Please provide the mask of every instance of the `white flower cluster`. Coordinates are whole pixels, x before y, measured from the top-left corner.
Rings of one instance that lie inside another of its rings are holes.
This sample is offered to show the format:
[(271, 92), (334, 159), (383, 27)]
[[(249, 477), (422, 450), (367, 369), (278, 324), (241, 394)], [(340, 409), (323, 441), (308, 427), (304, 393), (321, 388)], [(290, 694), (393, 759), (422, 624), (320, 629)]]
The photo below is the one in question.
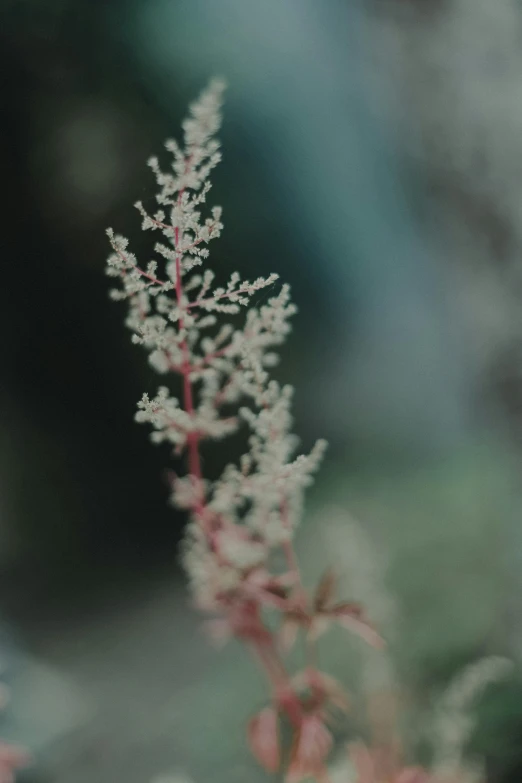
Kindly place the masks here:
[[(144, 230), (157, 231), (164, 238), (153, 247), (158, 258), (141, 267), (124, 238), (108, 231), (112, 251), (106, 272), (121, 282), (110, 296), (129, 301), (128, 327), (133, 331), (133, 341), (146, 347), (151, 365), (162, 375), (171, 372), (182, 377), (183, 395), (179, 400), (163, 385), (152, 399), (146, 394), (138, 404), (137, 421), (152, 424), (154, 442), (170, 442), (176, 454), (188, 453), (188, 477), (173, 480), (172, 502), (192, 512), (187, 538), (185, 561), (199, 603), (212, 607), (265, 564), (272, 549), (288, 541), (300, 516), (303, 490), (308, 486), (324, 452), (325, 443), (320, 440), (308, 455), (294, 456), (296, 437), (290, 433), (292, 389), (269, 378), (268, 369), (278, 362), (273, 349), (283, 342), (290, 329), (289, 319), (296, 311), (286, 284), (261, 307), (248, 309), (242, 327), (226, 316), (236, 316), (256, 292), (275, 283), (277, 275), (244, 282), (236, 271), (225, 285), (214, 287), (214, 272), (209, 269), (198, 270), (209, 256), (208, 243), (222, 233), (221, 207), (212, 208), (207, 218), (202, 212), (210, 187), (209, 174), (220, 159), (219, 143), (214, 138), (219, 126), (223, 84), (215, 80), (190, 109), (190, 117), (183, 123), (184, 145), (170, 139), (165, 146), (173, 158), (169, 172), (163, 171), (157, 158), (148, 161), (160, 189), (156, 197), (160, 209), (150, 215), (141, 202), (136, 204)], [(222, 438), (235, 432), (242, 424), (250, 427), (249, 453), (243, 456), (239, 467), (230, 464), (215, 483), (204, 481), (199, 464), (199, 446), (202, 440)]]

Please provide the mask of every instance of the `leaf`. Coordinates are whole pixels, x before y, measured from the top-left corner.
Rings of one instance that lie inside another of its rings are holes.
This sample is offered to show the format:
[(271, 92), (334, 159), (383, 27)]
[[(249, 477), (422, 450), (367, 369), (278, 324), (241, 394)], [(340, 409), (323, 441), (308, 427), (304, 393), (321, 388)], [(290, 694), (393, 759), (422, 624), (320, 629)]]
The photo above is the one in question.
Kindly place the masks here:
[(285, 599), (289, 596), (289, 588), (282, 585), (274, 584), (268, 585), (264, 587), (265, 592), (273, 595), (278, 598)]
[(333, 744), (333, 737), (317, 714), (305, 715), (295, 736), (291, 752), (290, 763), (286, 777), (287, 783), (297, 783), (304, 778), (319, 776), (324, 768), (325, 762)]
[(317, 587), (314, 599), (314, 610), (317, 612), (323, 611), (334, 596), (336, 584), (336, 576), (334, 570), (329, 567), (322, 577)]
[(281, 625), (279, 631), (279, 641), (284, 652), (288, 652), (292, 647), (295, 642), (299, 628), (309, 629), (311, 625), (311, 619), (304, 606), (295, 601), (284, 613)]
[(349, 701), (346, 692), (339, 682), (334, 678), (322, 672), (314, 672), (314, 679), (332, 704), (344, 712), (347, 712), (349, 708)]
[(324, 614), (319, 614), (314, 616), (311, 623), (309, 627), (309, 637), (311, 641), (315, 641), (323, 634), (327, 631), (333, 619)]
[(292, 680), (292, 684), (299, 692), (308, 689), (318, 692), (340, 710), (347, 712), (349, 705), (347, 694), (338, 681), (334, 678), (314, 668), (309, 667), (295, 674)]
[(357, 606), (355, 612), (352, 607), (354, 605), (346, 604), (340, 604), (332, 609), (329, 613), (330, 617), (347, 629), (357, 634), (369, 644), (381, 650), (385, 645), (384, 641), (372, 625), (365, 619), (360, 607)]
[(280, 766), (280, 747), (278, 725), (278, 716), (276, 710), (271, 707), (267, 707), (262, 710), (250, 720), (247, 729), (247, 734), (250, 747), (253, 754), (263, 768), (269, 772), (276, 772)]
[(362, 605), (356, 602), (350, 602), (346, 601), (344, 602), (340, 602), (331, 607), (329, 611), (334, 613), (347, 614), (352, 616), (361, 618), (363, 616), (364, 612)]

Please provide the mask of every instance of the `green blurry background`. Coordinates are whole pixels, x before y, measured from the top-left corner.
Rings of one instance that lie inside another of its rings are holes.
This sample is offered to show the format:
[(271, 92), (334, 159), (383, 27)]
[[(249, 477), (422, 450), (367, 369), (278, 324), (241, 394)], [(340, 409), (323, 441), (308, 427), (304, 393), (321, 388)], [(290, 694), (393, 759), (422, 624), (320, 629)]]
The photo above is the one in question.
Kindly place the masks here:
[[(291, 284), (299, 312), (277, 376), (296, 385), (296, 427), (306, 448), (321, 435), (332, 443), (299, 541), (311, 580), (332, 560), (347, 574), (346, 588), (371, 606), (387, 633), (396, 668), (420, 711), (458, 668), (482, 654), (504, 654), (518, 661), (522, 644), (520, 469), (520, 248), (517, 224), (520, 188), (518, 93), (520, 12), (506, 2), (450, 2), (251, 0), (4, 0), (0, 7), (3, 178), (0, 394), (0, 592), (5, 631), (5, 678), (13, 690), (2, 733), (35, 748), (36, 764), (27, 779), (73, 783), (142, 783), (172, 770), (202, 782), (260, 777), (244, 747), (243, 720), (263, 698), (262, 683), (241, 650), (211, 651), (189, 606), (176, 556), (185, 519), (166, 506), (169, 453), (149, 445), (146, 430), (132, 423), (136, 400), (158, 386), (142, 353), (127, 339), (121, 306), (108, 301), (106, 226), (129, 236), (138, 255), (151, 253), (131, 204), (153, 196), (153, 183), (144, 163), (178, 127), (187, 105), (213, 74), (229, 81), (223, 133), (224, 163), (217, 171), (212, 198), (224, 208), (226, 232), (213, 251), (212, 264), (226, 276), (237, 268), (246, 278), (275, 271)], [(491, 780), (520, 780), (521, 690), (516, 676), (485, 698), (476, 746), (488, 753)], [(338, 638), (326, 653), (337, 673), (357, 687), (358, 663)], [(355, 516), (368, 539), (370, 577), (357, 579), (357, 539), (349, 516)], [(204, 458), (211, 473), (237, 455), (233, 445), (208, 450)]]

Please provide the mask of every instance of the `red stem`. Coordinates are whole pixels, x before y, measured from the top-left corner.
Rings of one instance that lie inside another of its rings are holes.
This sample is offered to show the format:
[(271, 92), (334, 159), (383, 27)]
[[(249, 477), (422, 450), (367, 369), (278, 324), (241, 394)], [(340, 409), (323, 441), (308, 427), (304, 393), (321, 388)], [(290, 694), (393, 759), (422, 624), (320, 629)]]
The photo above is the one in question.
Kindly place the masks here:
[(289, 676), (276, 650), (272, 634), (264, 641), (252, 640), (250, 646), (265, 672), (272, 687), (274, 700), (278, 708), (284, 711), (293, 725), (297, 727), (300, 725), (303, 713), (302, 705), (291, 684)]
[[(194, 405), (192, 387), (190, 376), (192, 368), (190, 362), (188, 345), (185, 338), (181, 343), (181, 349), (184, 357), (181, 371), (183, 378), (183, 386), (184, 406), (187, 413), (194, 414)], [(202, 475), (198, 444), (200, 439), (196, 432), (188, 434), (189, 460), (189, 473), (201, 481)], [(179, 235), (179, 228), (175, 227), (176, 268), (176, 295), (179, 309), (182, 311), (182, 307), (183, 293), (181, 275), (181, 255), (178, 251)], [(184, 320), (181, 314), (179, 321), (180, 330), (184, 329)]]
[[(269, 636), (263, 635), (263, 640), (254, 637), (250, 644), (267, 675), (274, 691), (274, 697), (280, 709), (285, 711), (293, 725), (298, 727), (302, 721), (303, 709), (301, 703), (293, 688), (288, 674), (276, 648), (273, 634), (269, 630)], [(188, 414), (193, 414), (195, 409), (190, 373), (195, 369), (191, 364), (188, 344), (186, 338), (180, 344), (183, 356), (183, 361), (180, 369), (183, 377), (183, 396), (184, 408)], [(184, 328), (183, 310), (206, 301), (183, 305), (183, 291), (181, 269), (182, 250), (179, 245), (179, 227), (175, 227), (174, 235), (176, 257), (175, 261), (176, 275), (176, 297), (181, 314), (179, 322), (180, 331)], [(202, 480), (202, 474), (199, 450), (199, 435), (193, 432), (188, 436), (189, 458), (189, 473), (198, 479)], [(293, 549), (290, 543), (285, 547), (290, 567), (299, 576), (299, 570)], [(195, 510), (200, 519), (204, 519), (205, 505), (202, 497), (196, 506)], [(260, 616), (258, 614), (257, 619), (260, 626), (266, 632)], [(178, 204), (181, 204), (183, 189), (181, 189), (178, 198)], [(287, 514), (286, 504), (283, 504), (286, 518)], [(229, 294), (225, 294), (217, 298), (224, 298)]]

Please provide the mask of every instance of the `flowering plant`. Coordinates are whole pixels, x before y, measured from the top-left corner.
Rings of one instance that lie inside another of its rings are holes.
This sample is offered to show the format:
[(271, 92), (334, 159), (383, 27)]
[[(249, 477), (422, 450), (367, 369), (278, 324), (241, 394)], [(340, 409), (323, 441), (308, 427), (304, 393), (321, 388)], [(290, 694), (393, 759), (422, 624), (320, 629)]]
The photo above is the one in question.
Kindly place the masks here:
[[(327, 570), (312, 593), (304, 586), (292, 539), (302, 514), (304, 490), (310, 485), (326, 448), (325, 441), (318, 441), (309, 453), (295, 456), (297, 439), (291, 432), (291, 386), (282, 386), (268, 374), (279, 358), (275, 350), (286, 339), (295, 310), (288, 286), (283, 284), (261, 307), (251, 306), (254, 293), (277, 284), (277, 273), (246, 282), (235, 272), (226, 283), (214, 286), (214, 273), (207, 265), (209, 242), (219, 237), (223, 228), (221, 207), (204, 211), (210, 184), (209, 175), (221, 158), (217, 139), (223, 84), (215, 80), (192, 106), (183, 126), (183, 145), (169, 139), (164, 146), (173, 158), (166, 172), (155, 157), (148, 161), (158, 184), (157, 210), (150, 215), (140, 201), (135, 205), (142, 218), (142, 229), (158, 233), (160, 240), (154, 246), (157, 259), (141, 265), (123, 237), (107, 230), (112, 249), (106, 273), (120, 282), (110, 295), (130, 304), (126, 323), (132, 332), (132, 340), (147, 349), (151, 365), (162, 375), (173, 374), (182, 381), (179, 399), (164, 385), (150, 398), (146, 393), (138, 404), (137, 421), (152, 425), (152, 441), (170, 443), (175, 456), (186, 459), (186, 475), (172, 477), (171, 502), (189, 513), (183, 559), (196, 605), (215, 616), (208, 624), (214, 637), (222, 641), (233, 636), (244, 642), (266, 673), (270, 691), (269, 703), (249, 721), (247, 734), (252, 753), (266, 770), (274, 772), (284, 767), (290, 783), (309, 777), (327, 781), (327, 763), (334, 740), (329, 727), (336, 710), (346, 711), (348, 701), (340, 684), (318, 667), (315, 641), (334, 622), (358, 634), (368, 643), (379, 648), (383, 643), (359, 604), (337, 599), (335, 574)], [(229, 464), (217, 480), (211, 481), (203, 473), (201, 446), (208, 439), (223, 439), (242, 427), (249, 428), (248, 450), (237, 464)], [(418, 768), (384, 768), (384, 759), (359, 748), (352, 751), (358, 783), (426, 783), (435, 779)], [(300, 633), (307, 649), (307, 666), (301, 671), (290, 673), (284, 656)], [(283, 719), (292, 727), (292, 744), (286, 757), (282, 750), (280, 726)], [(246, 310), (242, 327), (235, 316)], [(278, 624), (268, 617), (276, 613)]]
[[(151, 215), (138, 203), (143, 229), (157, 232), (163, 239), (153, 247), (162, 261), (162, 272), (156, 260), (143, 267), (128, 249), (128, 240), (108, 230), (112, 251), (108, 261), (107, 274), (120, 279), (120, 287), (111, 292), (113, 298), (129, 301), (128, 327), (133, 331), (133, 341), (147, 348), (152, 366), (161, 374), (174, 373), (182, 379), (182, 399), (178, 399), (163, 385), (154, 397), (142, 396), (135, 419), (152, 424), (154, 442), (169, 442), (177, 456), (187, 455), (187, 475), (172, 479), (172, 503), (190, 513), (183, 558), (197, 605), (218, 616), (211, 625), (215, 637), (237, 636), (250, 648), (266, 673), (271, 687), (271, 703), (252, 719), (247, 732), (253, 753), (267, 769), (277, 770), (281, 763), (278, 723), (282, 715), (290, 721), (294, 735), (288, 772), (291, 781), (322, 772), (333, 740), (326, 725), (331, 708), (346, 705), (340, 685), (316, 667), (312, 645), (332, 621), (357, 631), (372, 644), (381, 644), (378, 636), (365, 619), (361, 606), (334, 600), (335, 577), (327, 571), (312, 598), (303, 586), (292, 539), (301, 515), (303, 494), (320, 462), (327, 444), (319, 440), (309, 453), (293, 457), (297, 442), (290, 430), (292, 389), (270, 378), (268, 371), (278, 360), (273, 349), (281, 344), (290, 330), (289, 319), (296, 311), (286, 284), (260, 308), (250, 307), (253, 293), (276, 284), (277, 274), (246, 282), (235, 272), (224, 286), (214, 287), (214, 272), (207, 268), (200, 272), (209, 255), (208, 244), (222, 233), (221, 208), (214, 207), (207, 218), (201, 214), (210, 188), (209, 174), (221, 158), (215, 135), (219, 127), (223, 84), (215, 80), (192, 107), (183, 125), (184, 146), (171, 139), (164, 145), (173, 157), (170, 171), (163, 171), (157, 158), (148, 160), (158, 185), (158, 211)], [(228, 465), (217, 480), (211, 483), (202, 473), (200, 446), (207, 439), (226, 438), (245, 424), (250, 430), (249, 449), (238, 465)], [(305, 671), (291, 677), (282, 656), (300, 630), (305, 634), (311, 662)], [(266, 620), (266, 611), (278, 612), (281, 619), (280, 633), (272, 631)], [(247, 309), (243, 327), (238, 329), (231, 319), (243, 308)], [(273, 556), (278, 550), (284, 554), (285, 567), (275, 570)]]

